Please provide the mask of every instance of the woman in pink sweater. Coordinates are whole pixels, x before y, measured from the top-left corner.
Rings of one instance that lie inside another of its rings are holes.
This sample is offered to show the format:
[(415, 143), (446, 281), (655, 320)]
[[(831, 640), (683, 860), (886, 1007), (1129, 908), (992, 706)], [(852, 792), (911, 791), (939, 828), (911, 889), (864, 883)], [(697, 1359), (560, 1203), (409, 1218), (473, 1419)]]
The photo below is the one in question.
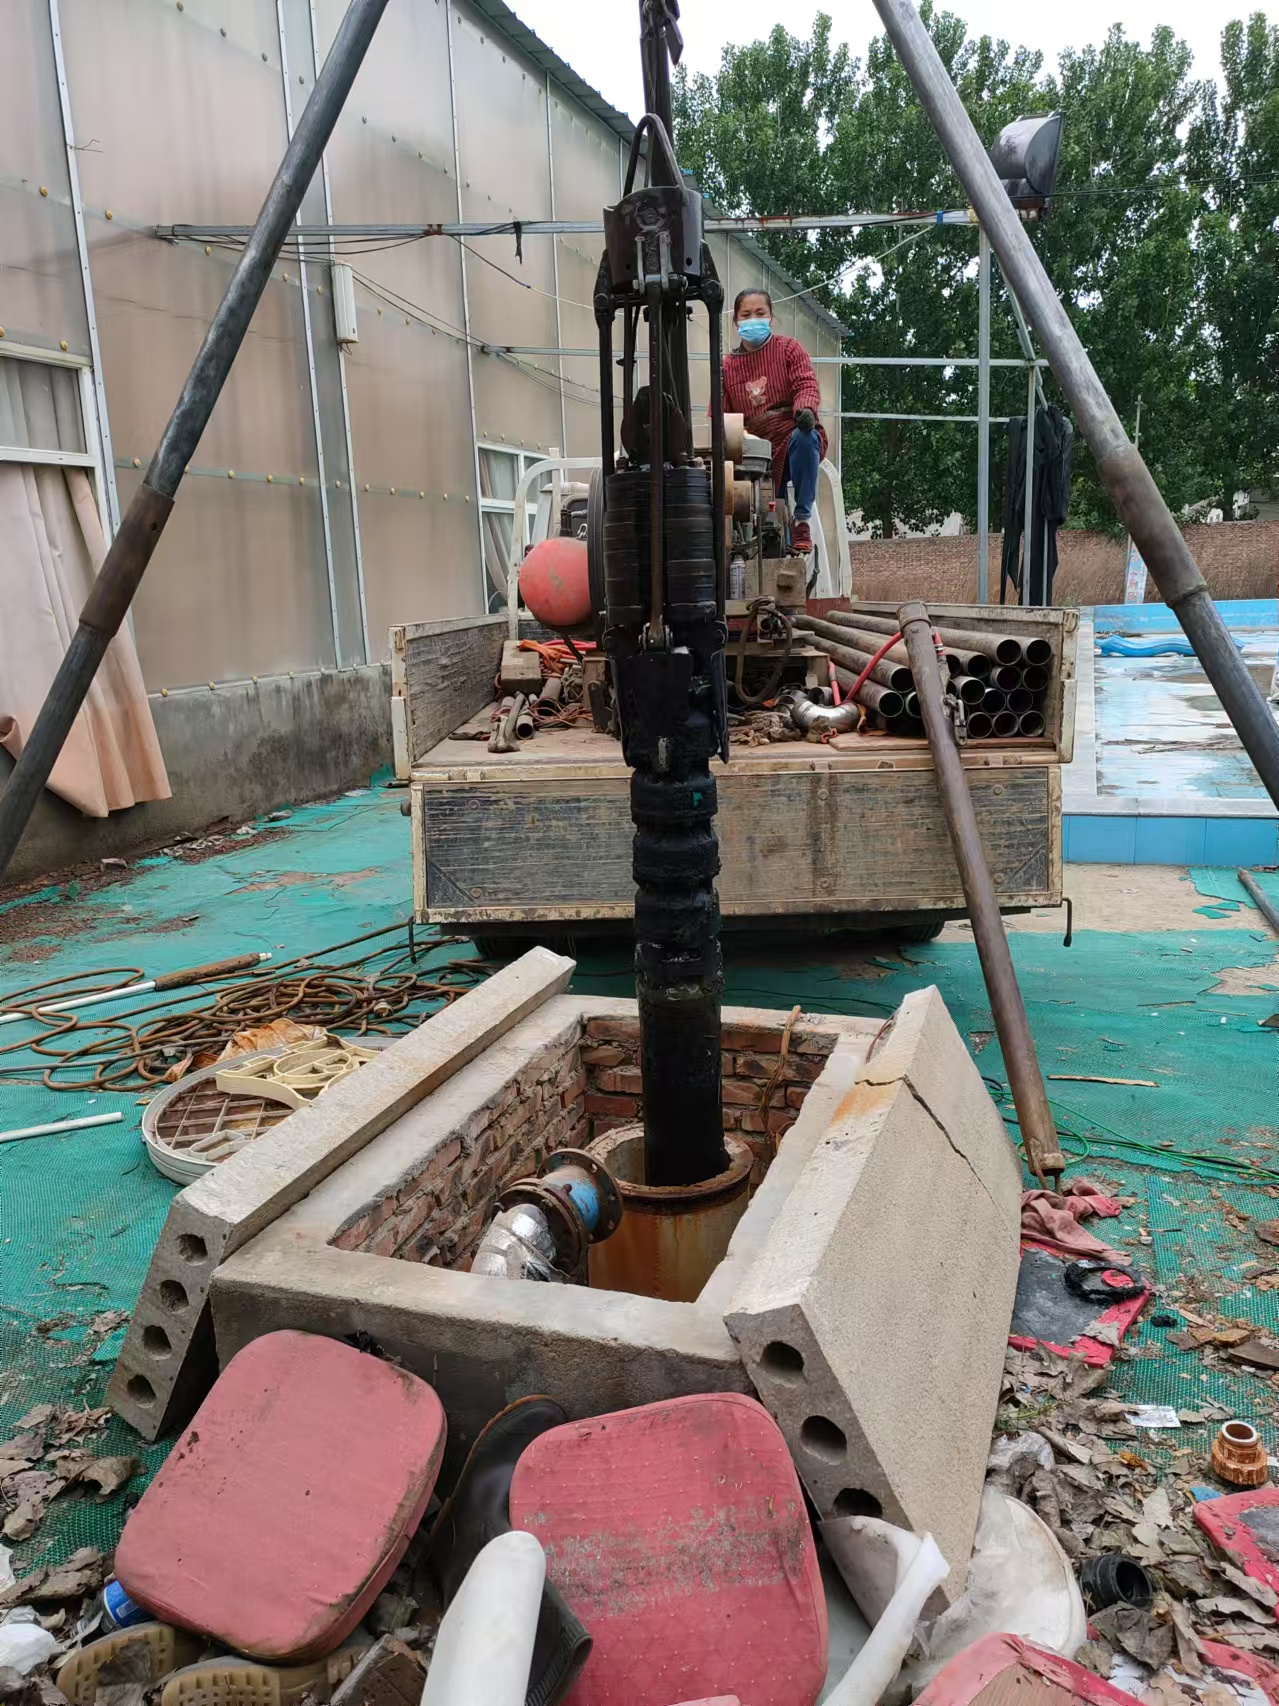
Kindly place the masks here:
[(723, 358), (724, 411), (744, 414), (747, 431), (768, 439), (773, 448), (773, 479), (779, 496), (788, 481), (794, 486), (795, 504), (791, 530), (791, 550), (807, 554), (812, 548), (809, 520), (816, 498), (818, 469), (827, 447), (827, 437), (818, 420), (820, 393), (809, 355), (798, 340), (774, 331), (772, 297), (760, 288), (741, 291), (734, 302), (734, 325), (741, 342)]

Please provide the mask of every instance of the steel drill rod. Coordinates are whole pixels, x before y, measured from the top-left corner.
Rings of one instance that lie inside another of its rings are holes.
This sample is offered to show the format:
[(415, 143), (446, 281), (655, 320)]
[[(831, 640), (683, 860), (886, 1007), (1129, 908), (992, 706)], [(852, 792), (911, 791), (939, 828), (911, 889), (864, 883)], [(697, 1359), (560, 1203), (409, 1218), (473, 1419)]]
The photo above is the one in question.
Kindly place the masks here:
[(989, 675), (991, 668), (991, 659), (987, 654), (950, 645), (945, 645), (947, 660), (952, 674), (964, 674), (981, 677)]
[[(832, 611), (823, 619), (803, 616), (796, 618), (796, 623), (807, 631), (815, 631), (846, 645), (850, 645), (870, 656), (878, 655), (885, 640), (891, 638), (895, 630), (890, 623), (882, 633), (859, 627), (857, 621), (842, 612)], [(945, 649), (948, 666), (952, 674), (987, 675), (992, 667), (991, 657), (982, 653), (946, 645)], [(882, 654), (886, 660), (909, 668), (909, 661), (905, 646), (899, 641)]]
[(1119, 515), (1166, 602), (1173, 609), (1272, 801), (1279, 805), (1279, 725), (1234, 644), (1189, 549), (1140, 454), (1130, 440), (982, 144), (912, 0), (874, 0), (878, 13), (973, 205), (1017, 300), (1038, 336)]
[[(858, 677), (871, 663), (873, 654), (867, 654), (856, 648), (836, 643), (821, 636), (814, 635), (813, 644), (827, 656)], [(900, 692), (910, 691), (913, 686), (913, 679), (909, 668), (881, 660), (871, 670), (868, 678)], [(798, 618), (797, 627), (807, 619)]]
[(975, 712), (969, 716), (967, 725), (969, 736), (974, 739), (988, 738), (992, 732), (992, 718), (985, 710)]
[[(834, 639), (839, 643), (851, 646), (871, 657), (879, 654), (887, 636), (880, 635), (832, 624), (832, 632), (825, 637)], [(905, 646), (900, 642), (893, 645), (883, 653), (883, 661), (909, 669), (909, 661)], [(806, 622), (815, 619), (803, 618)]]
[(131, 501), (78, 620), (78, 625), (0, 800), (0, 881), (7, 869), (109, 645), (122, 622), (171, 513), (177, 489), (225, 383), (253, 315), (383, 13), (389, 0), (352, 0), (310, 96), (144, 478)]
[(1019, 722), (1018, 714), (1009, 709), (994, 714), (993, 720), (993, 734), (998, 738), (1011, 738), (1017, 734)]
[[(901, 716), (904, 704), (902, 693), (872, 680), (861, 683), (854, 696), (855, 702), (867, 709), (875, 711), (887, 717)], [(835, 665), (836, 678), (845, 697), (851, 693), (860, 671), (855, 674)]]
[[(984, 632), (940, 625), (936, 630), (941, 636), (943, 647), (958, 646), (983, 653), (988, 659), (1000, 664), (1020, 664), (1023, 653), (1022, 643), (1010, 635)], [(864, 614), (859, 611), (848, 612), (833, 610), (828, 613), (828, 619), (843, 626), (855, 626), (866, 632), (890, 636), (898, 632), (894, 619)]]
[(991, 716), (1007, 708), (1007, 697), (1005, 693), (995, 688), (986, 688), (980, 709), (985, 713)]
[[(952, 676), (965, 675), (985, 677), (992, 668), (992, 658), (982, 653), (945, 644), (944, 649), (948, 667)], [(874, 633), (838, 619), (833, 625), (847, 631), (844, 643), (853, 645), (871, 655), (877, 654), (889, 634)], [(888, 660), (909, 667), (909, 661), (905, 646), (900, 642), (893, 645), (883, 656)], [(830, 618), (840, 617), (841, 613), (832, 612)]]
[(1039, 1180), (1063, 1172), (1066, 1163), (1060, 1147), (980, 833), (975, 810), (954, 733), (944, 707), (942, 678), (926, 607), (914, 601), (901, 607), (900, 626), (910, 650), (926, 733), (935, 764), (942, 801), (1028, 1161)]
[(1261, 889), (1252, 873), (1242, 868), (1237, 868), (1238, 879), (1272, 930), (1279, 936), (1279, 905)]
[(983, 681), (977, 678), (965, 675), (951, 675), (949, 679), (949, 690), (960, 698), (963, 703), (970, 705), (981, 704), (987, 691)]
[(1031, 710), (1020, 715), (1018, 725), (1018, 733), (1022, 736), (1029, 738), (1043, 737), (1045, 730), (1045, 721), (1043, 715), (1036, 710)]

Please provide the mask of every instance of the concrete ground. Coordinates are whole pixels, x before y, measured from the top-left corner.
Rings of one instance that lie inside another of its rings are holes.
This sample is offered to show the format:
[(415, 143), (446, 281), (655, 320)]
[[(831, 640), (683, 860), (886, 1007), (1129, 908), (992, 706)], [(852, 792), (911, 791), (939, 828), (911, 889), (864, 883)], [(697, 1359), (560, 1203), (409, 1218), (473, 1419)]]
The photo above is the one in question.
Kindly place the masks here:
[[(1262, 1023), (1279, 1009), (1277, 944), (1229, 871), (1070, 865), (1065, 884), (1075, 903), (1074, 946), (1062, 946), (1063, 911), (1010, 920), (1013, 952), (1039, 1049), (1049, 1084), (1073, 1170), (1115, 1179), (1136, 1201), (1113, 1237), (1147, 1266), (1172, 1302), (1191, 1271), (1221, 1309), (1279, 1331), (1279, 1291), (1257, 1290), (1245, 1278), (1258, 1247), (1234, 1222), (1274, 1218), (1279, 1187), (1279, 1034)], [(374, 788), (340, 798), (64, 883), (55, 882), (0, 903), (0, 1002), (31, 983), (129, 964), (145, 977), (256, 948), (280, 961), (405, 922), (411, 906), (409, 830), (396, 790)], [(135, 1089), (56, 1091), (40, 1083), (49, 1059), (31, 1054), (17, 1026), (1, 1037), (0, 1108), (0, 1130), (93, 1112), (121, 1112), (118, 1125), (0, 1145), (0, 1437), (36, 1401), (98, 1404), (122, 1333), (115, 1312), (131, 1310), (174, 1188), (153, 1170), (139, 1140), (144, 1094)], [(838, 941), (727, 945), (726, 1002), (888, 1018), (908, 991), (936, 983), (994, 1094), (1003, 1100), (1004, 1073), (970, 930), (957, 923), (928, 945)], [(23, 1565), (115, 1539), (124, 1494), (100, 1504), (66, 1499), (15, 1561)], [(1116, 1384), (1147, 1402), (1185, 1400), (1181, 1379), (1200, 1375), (1162, 1346), (1163, 1329), (1141, 1329), (1141, 1357), (1116, 1369)], [(599, 994), (633, 994), (630, 953), (621, 943), (581, 955), (574, 988)], [(1274, 1395), (1263, 1382), (1213, 1373), (1210, 1390), (1258, 1421), (1274, 1444)], [(136, 1437), (116, 1422), (99, 1450), (136, 1451)], [(1154, 1080), (1154, 1090), (1077, 1081), (1101, 1076)], [(469, 945), (447, 945), (439, 955), (473, 957)], [(164, 1447), (143, 1454), (153, 1469)]]

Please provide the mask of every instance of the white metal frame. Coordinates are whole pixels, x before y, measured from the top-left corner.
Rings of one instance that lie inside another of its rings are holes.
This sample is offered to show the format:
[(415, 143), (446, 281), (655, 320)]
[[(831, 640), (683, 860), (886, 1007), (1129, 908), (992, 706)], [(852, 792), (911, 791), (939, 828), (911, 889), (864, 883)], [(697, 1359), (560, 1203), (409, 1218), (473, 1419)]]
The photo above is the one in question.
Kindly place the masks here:
[[(339, 375), (348, 476), (349, 493), (353, 530), (355, 564), (364, 661), (367, 666), (372, 660), (370, 644), (358, 502), (358, 488), (346, 370), (346, 347), (339, 342), (336, 347)], [(315, 0), (310, 0), (309, 10), (313, 76), (317, 74), (321, 64)], [(321, 168), (326, 218), (332, 224), (333, 207), (327, 149), (321, 159)], [(336, 260), (335, 242), (329, 237), (330, 263)]]
[(97, 414), (97, 398), (93, 368), (88, 356), (6, 341), (0, 347), (0, 359), (24, 360), (36, 364), (73, 369), (77, 374), (84, 443), (89, 447), (85, 452), (42, 449), (0, 444), (0, 461), (32, 465), (82, 467), (90, 472), (104, 538), (109, 544), (111, 537), (111, 517)]
[[(68, 179), (89, 341), (89, 390), (92, 406), (83, 406), (86, 442), (95, 445), (96, 492), (104, 536), (109, 546), (118, 527), (120, 515), (92, 281), (79, 180), (72, 110), (63, 52), (58, 0), (47, 0), (68, 174)], [(82, 400), (87, 392), (83, 378), (81, 384)]]
[[(544, 467), (543, 453), (504, 443), (477, 439), (475, 443), (477, 475), (477, 489), (482, 547), (481, 567), (484, 574), (485, 612), (491, 614), (488, 607), (492, 590), (483, 553), (487, 542), (484, 532), (483, 517), (487, 514), (509, 515), (512, 519), (511, 554), (517, 567), (525, 548), (531, 541), (531, 527), (536, 514), (536, 505), (528, 502), (528, 472), (533, 466)], [(484, 497), (482, 479), (478, 476), (484, 451), (513, 457), (516, 461), (516, 488), (512, 499)], [(515, 528), (515, 518), (522, 512), (524, 517), (523, 527)], [(509, 597), (510, 575), (508, 566), (507, 584)]]
[[(601, 465), (601, 457), (570, 457), (553, 455), (532, 459), (522, 473), (512, 503), (484, 500), (485, 504), (506, 513), (517, 513), (522, 506), (526, 517), (537, 514), (537, 504), (529, 504), (529, 494), (533, 484), (549, 472), (556, 478), (567, 470), (597, 470)], [(507, 604), (508, 634), (511, 639), (518, 639), (519, 621), (519, 572), (525, 541), (517, 540), (512, 526), (512, 544), (507, 577)], [(485, 446), (480, 448), (510, 449), (506, 446)]]
[[(317, 469), (335, 668), (340, 669), (344, 665), (328, 494), (328, 486), (316, 371), (307, 264), (299, 248), (299, 282)], [(280, 55), (283, 100), (287, 137), (291, 142), (294, 132), (294, 124), (286, 27), (282, 0), (276, 0), (277, 32)]]
[[(488, 575), (485, 560), (485, 539), (481, 495), (474, 359), (465, 244), (458, 242), (458, 252), (469, 405), (473, 448), (473, 474), (476, 503), (476, 520), (479, 548), (479, 573), (482, 610), (487, 613), (489, 598)], [(463, 220), (463, 191), (453, 30), (453, 0), (444, 0), (452, 143), (458, 222)]]

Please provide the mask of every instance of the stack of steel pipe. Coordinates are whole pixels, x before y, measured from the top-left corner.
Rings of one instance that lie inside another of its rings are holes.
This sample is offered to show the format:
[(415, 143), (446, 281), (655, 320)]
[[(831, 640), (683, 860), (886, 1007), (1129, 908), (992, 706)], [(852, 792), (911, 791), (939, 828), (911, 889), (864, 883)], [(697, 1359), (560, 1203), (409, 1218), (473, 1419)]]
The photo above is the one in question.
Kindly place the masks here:
[[(1048, 640), (1037, 636), (1021, 639), (1008, 634), (937, 625), (950, 676), (948, 689), (965, 706), (968, 735), (976, 739), (1040, 738), (1045, 732), (1044, 702), (1049, 684), (1052, 648)], [(837, 610), (822, 618), (798, 616), (794, 625), (835, 663), (840, 689), (849, 690), (883, 646), (899, 632), (894, 618)], [(874, 665), (857, 696), (873, 725), (895, 733), (916, 734), (922, 731), (906, 647), (898, 640)], [(886, 710), (872, 689), (886, 688), (900, 696), (901, 710), (895, 714)]]

